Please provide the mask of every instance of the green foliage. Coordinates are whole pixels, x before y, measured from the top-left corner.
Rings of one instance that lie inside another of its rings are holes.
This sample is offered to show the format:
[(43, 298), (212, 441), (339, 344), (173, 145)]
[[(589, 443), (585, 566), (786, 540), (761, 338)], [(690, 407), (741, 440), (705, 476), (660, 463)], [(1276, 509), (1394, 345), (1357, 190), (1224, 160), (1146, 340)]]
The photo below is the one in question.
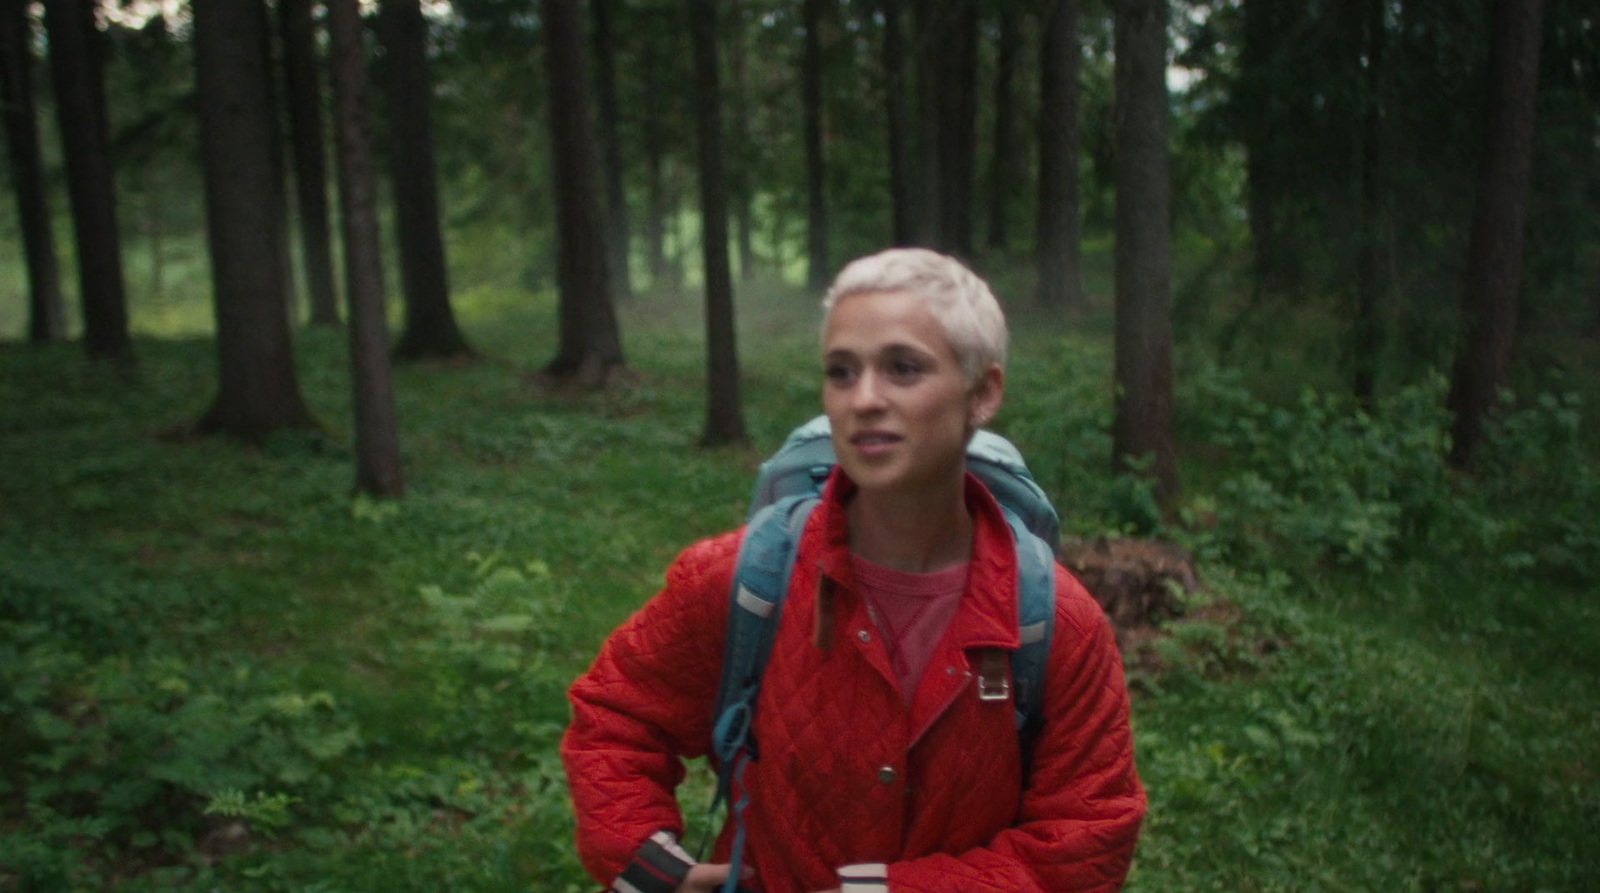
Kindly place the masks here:
[(1443, 408), (1445, 383), (1439, 376), (1383, 399), (1371, 414), (1358, 409), (1349, 398), (1307, 389), (1292, 406), (1271, 406), (1251, 395), (1235, 372), (1205, 369), (1186, 381), (1180, 403), (1194, 407), (1184, 430), (1209, 462), (1203, 472), (1215, 488), (1190, 502), (1183, 513), (1193, 542), (1201, 551), (1236, 567), (1313, 574), (1331, 568), (1351, 568), (1373, 576), (1425, 556), (1589, 580), (1597, 566), (1600, 519), (1586, 509), (1600, 492), (1600, 474), (1580, 438), (1580, 403), (1575, 395), (1543, 395), (1528, 408), (1509, 407), (1494, 427), (1475, 474), (1463, 479), (1448, 468), (1449, 418)]
[(1495, 513), (1489, 547), (1501, 553), (1508, 567), (1558, 574), (1580, 583), (1592, 584), (1600, 573), (1600, 518), (1594, 508), (1600, 504), (1600, 474), (1582, 438), (1582, 400), (1576, 393), (1540, 394), (1529, 406), (1516, 406), (1513, 395), (1506, 395), (1506, 408), (1489, 432), (1477, 464), (1476, 489), (1485, 511)]

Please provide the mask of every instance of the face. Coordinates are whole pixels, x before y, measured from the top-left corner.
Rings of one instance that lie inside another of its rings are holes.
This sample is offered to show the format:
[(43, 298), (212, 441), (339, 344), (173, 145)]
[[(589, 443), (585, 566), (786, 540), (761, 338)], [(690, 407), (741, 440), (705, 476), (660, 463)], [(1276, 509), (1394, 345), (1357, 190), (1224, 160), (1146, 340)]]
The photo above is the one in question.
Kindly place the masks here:
[(824, 328), (824, 404), (841, 466), (862, 491), (918, 493), (959, 485), (964, 467), (965, 448), (971, 431), (988, 420), (999, 406), (1004, 374), (994, 365), (970, 384), (963, 376), (957, 356), (943, 328), (924, 302), (905, 292), (876, 292), (851, 295), (840, 300), (829, 315)]

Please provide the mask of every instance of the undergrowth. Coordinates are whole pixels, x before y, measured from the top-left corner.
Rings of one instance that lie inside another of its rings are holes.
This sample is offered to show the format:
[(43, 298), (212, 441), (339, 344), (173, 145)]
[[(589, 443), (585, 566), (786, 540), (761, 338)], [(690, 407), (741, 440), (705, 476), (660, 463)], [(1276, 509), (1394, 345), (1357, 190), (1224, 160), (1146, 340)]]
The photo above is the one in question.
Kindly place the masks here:
[[(611, 629), (655, 590), (671, 557), (688, 542), (739, 523), (756, 463), (816, 407), (815, 324), (794, 293), (777, 288), (744, 320), (748, 448), (701, 451), (701, 354), (693, 312), (642, 299), (623, 314), (634, 381), (597, 394), (552, 392), (530, 375), (552, 349), (543, 316), (495, 291), (463, 301), (469, 335), (491, 359), (471, 366), (401, 368), (396, 382), (409, 493), (400, 503), (353, 498), (343, 334), (308, 331), (296, 343), (303, 387), (323, 430), (277, 437), (260, 450), (169, 436), (210, 399), (213, 358), (208, 340), (140, 339), (137, 372), (84, 366), (75, 348), (0, 348), (0, 874), (0, 890), (592, 890), (571, 849), (572, 823), (556, 748), (568, 714), (563, 692)], [(1131, 890), (1585, 890), (1600, 881), (1593, 839), (1600, 830), (1600, 610), (1591, 596), (1600, 559), (1600, 483), (1576, 398), (1558, 392), (1508, 408), (1472, 475), (1446, 471), (1447, 429), (1438, 379), (1396, 393), (1368, 413), (1323, 392), (1268, 405), (1234, 371), (1198, 365), (1177, 394), (1188, 490), (1175, 515), (1165, 516), (1142, 481), (1108, 475), (1111, 354), (1103, 338), (1034, 323), (1019, 325), (1001, 431), (1019, 444), (1074, 535), (1154, 534), (1178, 540), (1196, 554), (1209, 589), (1195, 597), (1236, 619), (1213, 623), (1201, 602), (1162, 645), (1165, 670), (1136, 682), (1136, 744), (1151, 803)], [(683, 799), (702, 826), (704, 775)]]

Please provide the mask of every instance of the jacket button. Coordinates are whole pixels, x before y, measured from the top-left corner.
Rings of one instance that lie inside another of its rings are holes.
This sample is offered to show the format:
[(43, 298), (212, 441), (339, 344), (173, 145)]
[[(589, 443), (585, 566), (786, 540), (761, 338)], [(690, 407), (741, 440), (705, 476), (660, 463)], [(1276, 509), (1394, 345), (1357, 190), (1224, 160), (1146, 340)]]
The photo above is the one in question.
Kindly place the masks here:
[(898, 774), (894, 767), (890, 765), (883, 765), (878, 771), (878, 780), (883, 784), (887, 785), (892, 784), (897, 780)]
[(865, 629), (858, 630), (858, 638), (862, 643), (870, 642), (871, 636), (869, 632)]

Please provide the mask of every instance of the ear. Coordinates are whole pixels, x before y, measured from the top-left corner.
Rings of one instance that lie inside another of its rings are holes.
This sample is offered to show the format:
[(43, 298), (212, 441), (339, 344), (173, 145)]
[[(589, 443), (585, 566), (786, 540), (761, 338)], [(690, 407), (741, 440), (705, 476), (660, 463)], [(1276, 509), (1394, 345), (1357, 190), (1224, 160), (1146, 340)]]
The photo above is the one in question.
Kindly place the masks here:
[(996, 415), (1003, 401), (1005, 379), (1004, 370), (997, 364), (990, 364), (978, 377), (969, 390), (968, 413), (968, 423), (971, 428), (976, 429), (987, 425)]

